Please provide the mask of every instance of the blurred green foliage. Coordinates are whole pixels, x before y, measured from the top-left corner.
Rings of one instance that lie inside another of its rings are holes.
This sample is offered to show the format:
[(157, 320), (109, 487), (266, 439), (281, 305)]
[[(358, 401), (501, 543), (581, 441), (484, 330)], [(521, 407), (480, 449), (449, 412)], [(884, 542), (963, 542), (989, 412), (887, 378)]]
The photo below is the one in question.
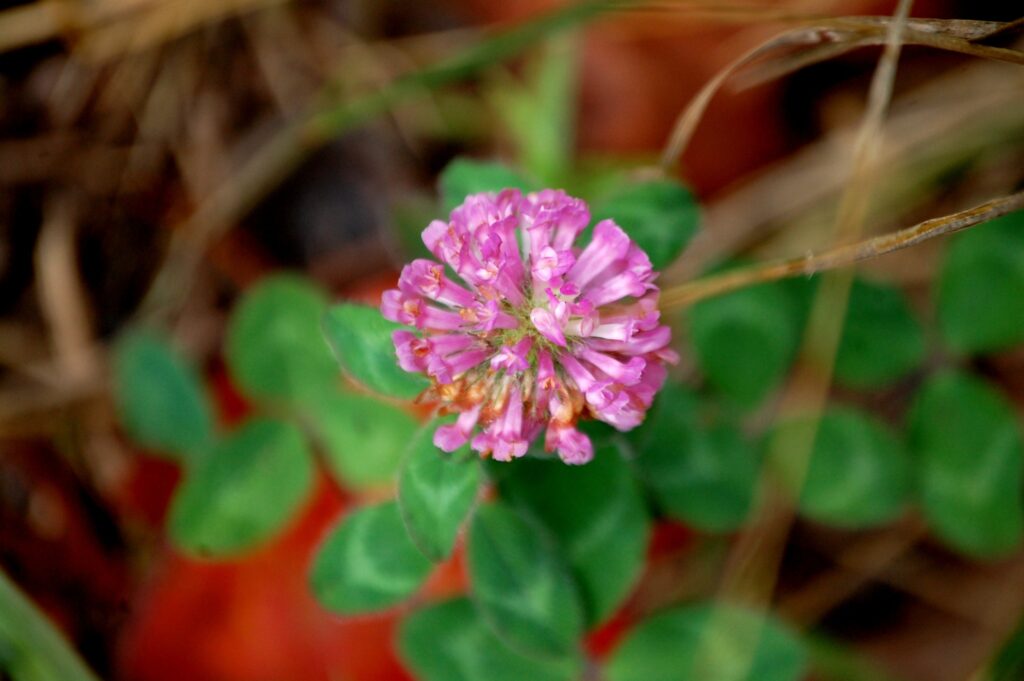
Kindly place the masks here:
[(903, 293), (896, 286), (856, 278), (851, 287), (841, 341), (836, 354), (834, 373), (837, 383), (857, 389), (884, 388), (919, 368), (925, 360), (927, 350), (923, 329), (913, 314)]
[(978, 677), (983, 681), (1016, 681), (1024, 677), (1024, 621), (1022, 621), (1002, 646), (985, 675)]
[(476, 498), (481, 479), (479, 459), (465, 446), (453, 454), (440, 453), (432, 442), (433, 433), (439, 424), (451, 418), (428, 423), (409, 442), (398, 482), (398, 502), (412, 541), (431, 560), (438, 561), (450, 556), (455, 544), (457, 535)]
[[(912, 483), (909, 457), (899, 439), (886, 425), (851, 407), (833, 406), (817, 419), (796, 420), (780, 424), (768, 438), (771, 463), (803, 514), (822, 523), (840, 527), (859, 528), (890, 521), (900, 515), (909, 499)], [(802, 443), (812, 441), (808, 462), (800, 453)]]
[(596, 439), (597, 443), (595, 458), (590, 464), (580, 467), (565, 466), (560, 460), (525, 459), (514, 466), (505, 466), (497, 485), (502, 498), (549, 533), (564, 557), (579, 587), (588, 626), (592, 627), (606, 620), (629, 594), (644, 565), (650, 522), (640, 487), (620, 453), (618, 443), (611, 438)]
[[(501, 163), (479, 161), (463, 158), (457, 158), (450, 163), (440, 177), (439, 184), (444, 212), (447, 213), (462, 203), (467, 195), (481, 192), (498, 191), (508, 188), (517, 188), (525, 191), (537, 189), (521, 175)], [(421, 224), (418, 230), (423, 230)]]
[(73, 649), (46, 615), (34, 605), (32, 601), (15, 586), (4, 572), (0, 569), (0, 669), (5, 677), (20, 681), (99, 681), (98, 677), (80, 660)]
[(574, 36), (561, 36), (547, 42), (525, 65), (521, 79), (499, 70), (489, 89), (489, 98), (513, 141), (522, 167), (544, 187), (562, 186), (570, 174), (573, 159), (577, 70), (579, 58), (578, 39)]
[(483, 505), (474, 515), (470, 523), (467, 554), (469, 573), (473, 587), (471, 596), (482, 617), (502, 641), (521, 654), (548, 659), (572, 656), (584, 631), (584, 612), (579, 587), (572, 578), (564, 555), (558, 551), (554, 541), (536, 522), (500, 501)]
[(800, 641), (786, 626), (771, 616), (724, 604), (698, 604), (673, 609), (654, 616), (636, 627), (614, 653), (607, 666), (608, 681), (687, 681), (691, 679), (706, 681), (797, 681), (802, 678), (806, 665), (806, 653)]
[(336, 382), (336, 364), (318, 330), (327, 307), (326, 296), (309, 282), (296, 276), (284, 275), (262, 281), (244, 294), (233, 313), (228, 327), (225, 352), (232, 379), (237, 386), (252, 397), (283, 402), (315, 399)]
[(115, 349), (113, 370), (116, 401), (123, 423), (139, 444), (159, 454), (163, 453), (187, 460), (201, 456), (213, 436), (212, 412), (196, 371), (184, 361), (164, 339), (148, 332), (136, 332), (122, 338)]
[[(393, 331), (402, 327), (383, 318), (377, 309), (362, 305), (344, 303), (330, 308), (323, 320), (324, 330), (342, 368), (350, 377), (370, 390), (379, 394), (398, 398), (411, 399), (424, 390), (429, 383), (421, 376), (405, 372), (397, 364), (391, 339)], [(332, 370), (326, 374), (334, 380), (336, 372)]]
[(996, 351), (1024, 342), (1024, 220), (1024, 210), (1003, 217), (951, 238), (945, 261), (937, 281), (938, 307), (940, 328), (947, 343), (956, 351), (973, 354)]
[[(1018, 547), (1024, 527), (1024, 461), (1017, 418), (998, 389), (964, 371), (944, 371), (925, 378), (907, 418), (909, 454), (899, 433), (863, 410), (835, 403), (817, 420), (797, 419), (752, 432), (743, 422), (775, 392), (794, 360), (815, 283), (807, 280), (766, 284), (700, 302), (687, 315), (690, 348), (699, 375), (691, 388), (669, 381), (642, 426), (623, 436), (604, 426), (590, 427), (597, 458), (587, 466), (568, 467), (536, 450), (513, 465), (480, 462), (467, 450), (445, 456), (431, 444), (436, 422), (422, 427), (393, 400), (407, 400), (422, 391), (426, 382), (397, 368), (390, 336), (395, 327), (371, 307), (346, 303), (329, 307), (323, 294), (304, 279), (274, 276), (248, 292), (231, 317), (226, 348), (229, 371), (240, 389), (276, 417), (255, 416), (227, 435), (218, 435), (198, 374), (165, 341), (151, 334), (131, 334), (118, 343), (114, 366), (116, 392), (125, 427), (142, 445), (171, 454), (186, 464), (186, 479), (176, 493), (170, 519), (171, 537), (184, 549), (206, 557), (229, 556), (269, 541), (295, 514), (312, 487), (314, 452), (339, 482), (355, 488), (398, 482), (396, 501), (355, 509), (343, 517), (321, 545), (310, 575), (311, 589), (325, 606), (340, 613), (361, 613), (398, 605), (421, 588), (434, 562), (449, 557), (465, 525), (470, 597), (424, 607), (407, 618), (398, 637), (403, 657), (422, 679), (575, 678), (581, 665), (579, 639), (622, 607), (644, 567), (651, 521), (660, 514), (711, 534), (736, 530), (748, 522), (766, 455), (774, 475), (806, 518), (835, 527), (862, 528), (893, 521), (914, 505), (921, 509), (937, 536), (968, 555), (998, 556)], [(686, 679), (693, 668), (705, 679), (798, 679), (808, 660), (796, 635), (770, 616), (707, 603), (672, 609), (639, 624), (613, 652), (605, 670), (610, 681)], [(852, 288), (836, 363), (836, 380), (849, 389), (876, 393), (923, 371), (929, 351), (925, 331), (901, 290), (887, 283), (857, 279)], [(1007, 312), (1016, 304), (1013, 277), (989, 281), (986, 305), (965, 305), (962, 287), (979, 285), (969, 269), (1007, 255), (987, 241), (1019, 217), (951, 245), (938, 300), (943, 335), (954, 350), (976, 352), (1013, 342), (1015, 325), (989, 325), (993, 305)], [(675, 260), (695, 231), (698, 217), (691, 195), (673, 182), (631, 183), (595, 206), (594, 220), (612, 216), (648, 248), (658, 267)], [(450, 165), (440, 181), (447, 204), (466, 192), (530, 186), (517, 172), (495, 163), (459, 160)], [(477, 508), (483, 470), (501, 498)], [(330, 347), (346, 375), (372, 394), (355, 394), (340, 382)], [(812, 443), (806, 456), (792, 443)]]
[(800, 341), (806, 303), (803, 292), (785, 282), (774, 282), (755, 286), (696, 303), (688, 311), (689, 333), (695, 357), (710, 384), (723, 396), (744, 408), (756, 407), (782, 381), (794, 358)]
[(920, 390), (909, 416), (910, 443), (917, 460), (922, 509), (934, 530), (951, 545), (964, 552), (981, 556), (1005, 554), (1018, 547), (1024, 527), (1024, 453), (1018, 420), (1013, 408), (999, 392), (980, 378), (959, 372), (945, 371), (932, 377)]
[(406, 531), (397, 502), (392, 501), (361, 508), (347, 514), (324, 541), (315, 559), (310, 580), (313, 593), (324, 606), (338, 613), (353, 614), (386, 608), (402, 601), (418, 589), (431, 570), (432, 564), (413, 544)]
[(750, 512), (760, 467), (760, 459), (755, 449), (734, 426), (724, 423), (714, 423), (701, 416), (697, 395), (680, 385), (670, 383), (663, 388), (643, 426), (627, 434), (626, 439), (633, 453), (636, 470), (656, 502), (667, 516), (712, 533), (740, 528)]
[(171, 536), (179, 546), (197, 555), (208, 557), (231, 555), (263, 543), (279, 533), (307, 498), (313, 483), (313, 463), (301, 432), (291, 424), (269, 419), (254, 419), (216, 445), (209, 456), (188, 469), (184, 480), (176, 491), (170, 513), (169, 528)]
[(685, 247), (696, 232), (699, 219), (697, 204), (690, 191), (675, 180), (659, 179), (624, 185), (608, 197), (595, 202), (593, 208), (593, 219), (595, 223), (604, 219), (613, 219), (621, 226), (626, 226), (632, 239), (648, 254), (654, 269), (662, 269), (672, 263)]
[(460, 598), (421, 608), (405, 619), (399, 633), (398, 643), (401, 654), (409, 668), (415, 670), (422, 681), (524, 681), (573, 681), (579, 678), (582, 665), (578, 655), (548, 661), (522, 655), (510, 648), (494, 634), (468, 599)]
[(393, 481), (400, 467), (404, 450), (420, 428), (414, 417), (405, 410), (369, 396), (334, 390), (322, 395), (308, 406), (307, 416), (312, 430), (317, 436), (325, 464), (338, 480), (357, 489), (384, 485)]

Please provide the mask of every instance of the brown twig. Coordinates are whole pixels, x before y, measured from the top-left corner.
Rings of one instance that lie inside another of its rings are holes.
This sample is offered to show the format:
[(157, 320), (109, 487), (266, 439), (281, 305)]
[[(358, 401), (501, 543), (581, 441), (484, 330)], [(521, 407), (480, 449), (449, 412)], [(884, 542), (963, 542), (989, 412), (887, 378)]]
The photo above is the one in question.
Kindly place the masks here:
[(703, 278), (663, 290), (661, 297), (661, 310), (670, 310), (682, 308), (702, 300), (754, 285), (803, 275), (808, 276), (825, 271), (837, 269), (913, 246), (930, 239), (947, 235), (987, 222), (1017, 210), (1024, 209), (1024, 191), (991, 200), (974, 207), (946, 216), (930, 219), (896, 232), (875, 237), (856, 243), (838, 246), (816, 254), (770, 262)]

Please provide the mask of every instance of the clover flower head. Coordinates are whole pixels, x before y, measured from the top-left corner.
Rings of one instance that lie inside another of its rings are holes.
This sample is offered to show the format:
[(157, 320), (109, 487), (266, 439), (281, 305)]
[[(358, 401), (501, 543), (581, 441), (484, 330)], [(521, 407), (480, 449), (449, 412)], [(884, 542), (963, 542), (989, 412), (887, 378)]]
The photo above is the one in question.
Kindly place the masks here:
[(422, 398), (439, 402), (445, 412), (458, 412), (456, 422), (438, 427), (433, 440), (439, 448), (451, 452), (468, 442), (478, 452), (504, 462), (524, 455), (532, 441), (545, 432), (544, 446), (570, 464), (584, 464), (594, 456), (592, 442), (575, 426), (582, 417), (592, 417), (625, 432), (639, 425), (666, 377), (665, 363), (679, 359), (669, 347), (670, 329), (659, 322), (658, 291), (649, 258), (611, 219), (596, 223), (589, 244), (575, 244), (591, 219), (586, 203), (557, 189), (525, 194), (510, 188), (502, 192), (470, 195), (445, 221), (434, 221), (422, 232), (423, 241), (438, 261), (420, 258), (403, 267), (397, 288), (383, 293), (381, 311), (386, 318), (417, 329), (394, 331), (393, 338), (400, 366), (406, 371), (426, 374), (433, 382)]

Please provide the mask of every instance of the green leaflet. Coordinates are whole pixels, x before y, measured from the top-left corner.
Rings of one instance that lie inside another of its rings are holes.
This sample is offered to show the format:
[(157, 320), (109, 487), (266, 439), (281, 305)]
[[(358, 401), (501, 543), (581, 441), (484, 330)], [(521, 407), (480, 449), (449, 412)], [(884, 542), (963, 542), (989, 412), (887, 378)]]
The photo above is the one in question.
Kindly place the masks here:
[(505, 504), (497, 502), (481, 506), (474, 515), (469, 531), (468, 566), (473, 587), (472, 596), (481, 616), (502, 641), (520, 653), (545, 658), (563, 658), (573, 653), (584, 628), (584, 617), (579, 595), (568, 569), (541, 528), (526, 521)]
[(275, 535), (295, 514), (309, 494), (313, 480), (313, 463), (301, 433), (293, 425), (268, 419), (252, 420), (216, 445), (207, 457), (188, 470), (184, 481), (175, 494), (170, 513), (169, 532), (176, 543), (191, 553), (208, 557), (230, 556), (257, 546)]
[(657, 179), (627, 186), (604, 201), (596, 202), (593, 208), (593, 222), (609, 218), (614, 220), (649, 256), (654, 269), (659, 270), (671, 264), (682, 251), (696, 232), (699, 221), (699, 210), (695, 198), (688, 189), (676, 181), (665, 179)]
[(344, 614), (354, 614), (384, 609), (402, 601), (418, 589), (430, 572), (432, 565), (409, 540), (396, 503), (392, 501), (351, 511), (328, 535), (316, 555), (310, 578), (311, 587), (318, 601), (330, 610)]
[(682, 386), (669, 382), (662, 390), (644, 424), (625, 436), (634, 452), (636, 469), (658, 503), (669, 516), (708, 531), (727, 531), (741, 527), (750, 511), (760, 469), (760, 456), (754, 447), (746, 441), (738, 430), (725, 424), (707, 424), (699, 417), (696, 397)]
[(569, 466), (556, 459), (523, 459), (512, 463), (498, 485), (503, 497), (547, 529), (557, 541), (561, 552), (578, 581), (589, 625), (593, 626), (607, 618), (628, 594), (643, 568), (649, 533), (649, 520), (640, 489), (614, 440), (592, 437), (595, 444), (595, 459), (584, 466)]
[(948, 371), (933, 376), (920, 390), (909, 415), (909, 433), (911, 448), (917, 459), (920, 500), (925, 516), (936, 533), (952, 546), (966, 553), (982, 557), (1006, 554), (1018, 546), (1024, 529), (1023, 499), (1024, 467), (1020, 430), (1014, 410), (1002, 395), (983, 380), (967, 374)]
[(1001, 350), (1024, 341), (1024, 228), (1024, 211), (1019, 211), (952, 237), (937, 285), (937, 303), (940, 328), (947, 343), (955, 350), (965, 353), (986, 353)]
[[(790, 421), (780, 425), (769, 438), (770, 460), (783, 483), (797, 499), (801, 512), (812, 519), (834, 526), (856, 528), (874, 525), (892, 520), (903, 511), (911, 490), (911, 464), (903, 445), (890, 429), (870, 416), (850, 408), (832, 406), (816, 422), (808, 419)], [(813, 445), (808, 448), (813, 433)]]
[(835, 375), (838, 382), (854, 388), (873, 388), (886, 386), (919, 368), (925, 359), (926, 351), (924, 332), (900, 289), (886, 284), (855, 279), (851, 288), (842, 335), (835, 362)]
[(342, 303), (332, 307), (323, 319), (323, 329), (341, 367), (349, 376), (369, 389), (381, 395), (407, 399), (413, 398), (429, 385), (423, 376), (406, 372), (399, 367), (391, 337), (393, 332), (404, 327), (384, 319), (379, 310), (358, 304)]
[(578, 656), (553, 661), (541, 660), (520, 655), (508, 647), (491, 632), (468, 599), (456, 599), (418, 610), (405, 619), (399, 629), (398, 646), (402, 658), (420, 681), (574, 681), (579, 678), (582, 665)]
[(227, 332), (226, 359), (234, 382), (246, 393), (259, 398), (288, 402), (314, 400), (337, 382), (337, 371), (321, 332), (321, 322), (326, 306), (326, 297), (308, 281), (295, 276), (279, 275), (264, 280), (248, 291), (232, 313)]
[(507, 188), (515, 188), (529, 190), (535, 188), (518, 173), (507, 166), (498, 162), (479, 161), (467, 158), (456, 158), (440, 173), (439, 186), (444, 211), (449, 212), (463, 202), (467, 195), (483, 192), (497, 192)]
[(160, 337), (143, 332), (127, 334), (119, 340), (114, 349), (113, 366), (114, 393), (121, 420), (129, 434), (141, 445), (165, 453), (171, 453), (186, 461), (195, 460), (204, 452), (213, 436), (213, 419), (210, 405), (198, 375), (170, 345)]
[(431, 560), (440, 561), (452, 553), (458, 532), (475, 501), (481, 478), (479, 458), (465, 447), (459, 451), (449, 454), (441, 451), (434, 446), (432, 440), (434, 431), (443, 421), (436, 420), (419, 429), (408, 444), (399, 479), (398, 504), (413, 543)]
[(727, 604), (702, 604), (680, 607), (658, 614), (639, 624), (613, 652), (606, 666), (606, 675), (609, 681), (690, 681), (696, 679), (703, 681), (797, 681), (803, 677), (806, 664), (806, 652), (803, 645), (787, 627), (770, 615)]
[(748, 408), (756, 407), (781, 381), (789, 369), (799, 345), (804, 312), (793, 282), (775, 282), (750, 287), (696, 303), (688, 312), (690, 337), (699, 366), (713, 387), (738, 405)]
[(322, 443), (326, 461), (332, 473), (346, 486), (362, 488), (391, 483), (400, 467), (402, 455), (419, 426), (413, 416), (401, 409), (369, 396), (338, 392), (330, 392), (308, 406), (308, 415)]

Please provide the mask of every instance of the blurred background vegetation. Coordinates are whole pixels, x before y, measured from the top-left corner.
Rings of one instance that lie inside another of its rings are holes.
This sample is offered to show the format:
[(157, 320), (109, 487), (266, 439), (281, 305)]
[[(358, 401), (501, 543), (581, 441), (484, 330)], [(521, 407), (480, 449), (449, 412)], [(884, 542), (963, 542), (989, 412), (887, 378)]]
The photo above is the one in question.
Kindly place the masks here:
[[(419, 231), (474, 191), (504, 186), (563, 187), (644, 236), (665, 288), (726, 269), (830, 246), (886, 25), (896, 3), (872, 0), (591, 2), (447, 0), (435, 3), (344, 0), (0, 0), (0, 678), (463, 680), (500, 678), (945, 680), (1024, 679), (1024, 467), (1020, 423), (1024, 400), (1024, 213), (863, 264), (829, 316), (844, 323), (835, 348), (820, 363), (805, 332), (827, 287), (816, 277), (759, 285), (666, 313), (684, 358), (640, 431), (608, 438), (586, 474), (533, 460), (482, 469), (490, 491), (572, 548), (586, 528), (579, 507), (613, 528), (592, 556), (570, 552), (567, 562), (584, 595), (586, 619), (554, 632), (583, 639), (584, 655), (541, 665), (498, 636), (459, 595), (493, 586), (461, 545), (436, 567), (389, 539), (401, 520), (388, 503), (405, 450), (421, 440), (415, 382), (375, 356), (388, 330), (363, 308), (330, 308), (337, 299), (374, 306), (404, 261), (421, 254)], [(1024, 72), (1018, 2), (917, 0), (907, 33), (873, 168), (863, 230), (870, 237), (1019, 191), (1024, 180)], [(372, 531), (368, 557), (415, 573), (401, 594), (333, 588), (352, 576), (311, 570), (324, 537), (345, 517), (361, 517)], [(705, 85), (751, 50), (789, 31), (737, 71), (711, 100), (680, 159), (669, 143), (675, 121)], [(700, 635), (728, 629), (709, 659), (714, 672), (689, 672)], [(750, 610), (708, 609), (718, 598), (772, 611), (768, 624), (750, 625)], [(492, 503), (475, 527), (517, 527)], [(343, 380), (323, 330), (341, 355), (360, 356)], [(548, 555), (524, 538), (522, 556)], [(728, 671), (737, 655), (751, 668)]]

